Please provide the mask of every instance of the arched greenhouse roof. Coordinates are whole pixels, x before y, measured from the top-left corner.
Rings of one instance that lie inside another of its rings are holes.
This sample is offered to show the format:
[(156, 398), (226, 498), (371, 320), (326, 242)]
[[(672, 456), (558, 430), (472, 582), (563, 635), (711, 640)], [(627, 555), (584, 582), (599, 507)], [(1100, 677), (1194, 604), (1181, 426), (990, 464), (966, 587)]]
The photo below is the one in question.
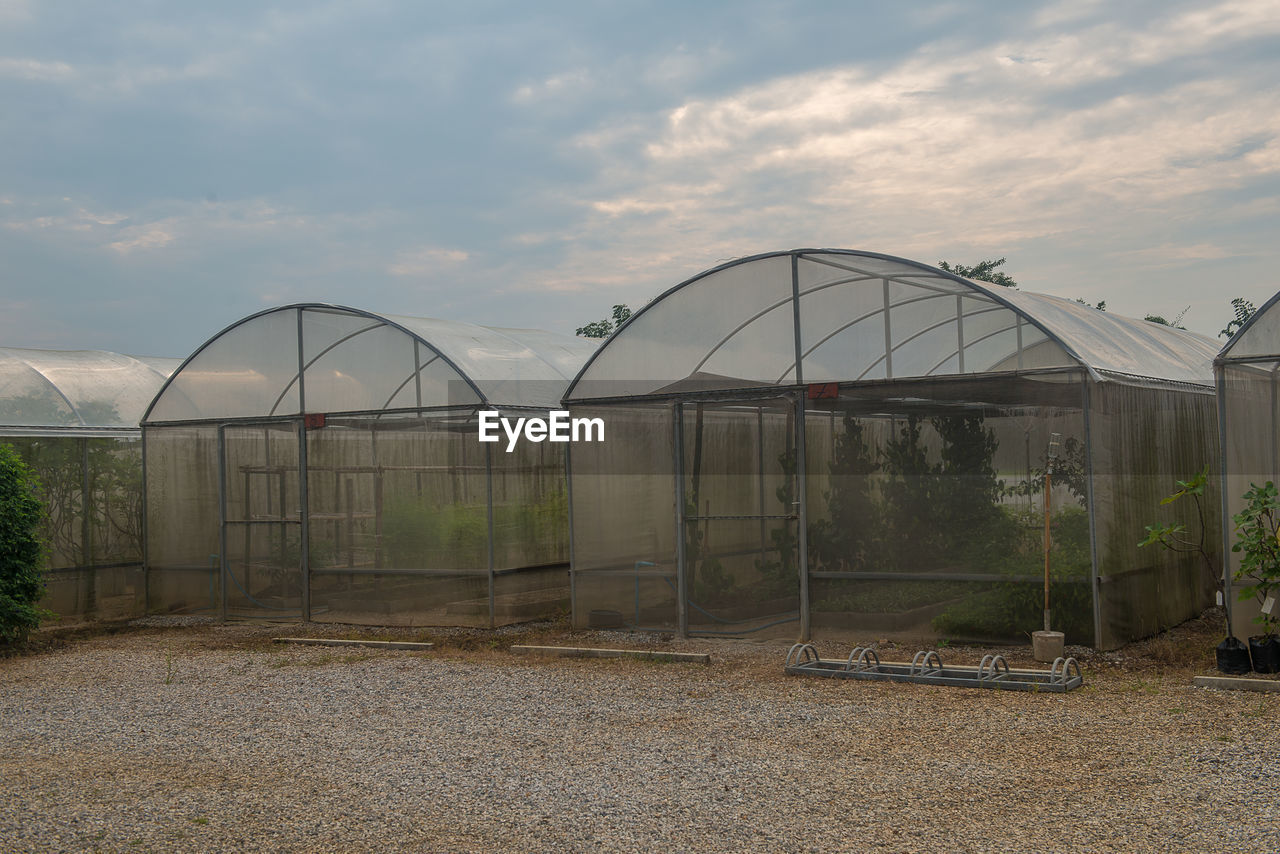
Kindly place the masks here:
[(1273, 296), (1246, 321), (1223, 347), (1219, 355), (1219, 359), (1240, 361), (1280, 359), (1280, 307), (1276, 307), (1280, 300), (1280, 292)]
[(64, 351), (20, 348), (0, 348), (0, 434), (12, 436), (69, 433), (103, 435), (136, 434), (143, 412), (166, 379), (181, 364), (179, 359), (135, 357), (99, 350)]
[(318, 304), (298, 304), (271, 309), (240, 320), (210, 339), (183, 363), (153, 401), (143, 420), (148, 424), (219, 419), (272, 418), (308, 413), (360, 413), (479, 405), (548, 408), (557, 406), (568, 382), (595, 348), (595, 342), (538, 330), (486, 327), (464, 322), (377, 314), (355, 308)]
[(1082, 367), (1096, 380), (1191, 384), (1211, 388), (1216, 343), (1206, 337), (1183, 330), (1103, 312), (1074, 301), (971, 281), (923, 263), (876, 253), (828, 249), (803, 249), (746, 257), (706, 271), (665, 292), (630, 318), (588, 361), (567, 392), (566, 399), (583, 400), (666, 394), (699, 390), (770, 387), (819, 382), (846, 382)]

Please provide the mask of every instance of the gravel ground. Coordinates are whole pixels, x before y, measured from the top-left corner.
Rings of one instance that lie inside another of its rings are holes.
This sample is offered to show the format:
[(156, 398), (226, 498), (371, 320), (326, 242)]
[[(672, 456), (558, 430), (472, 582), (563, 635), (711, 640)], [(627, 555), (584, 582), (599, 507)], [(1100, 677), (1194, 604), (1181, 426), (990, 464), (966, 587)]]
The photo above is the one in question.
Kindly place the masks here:
[[(151, 618), (114, 631), (46, 638), (43, 650), (0, 661), (0, 783), (0, 851), (1062, 851), (1280, 851), (1280, 696), (1192, 689), (1191, 675), (1212, 672), (1204, 654), (1217, 641), (1206, 624), (1110, 655), (1085, 652), (1086, 687), (1066, 696), (785, 677), (781, 670), (787, 642), (691, 641), (535, 626), (494, 631), (372, 631), (348, 627), (231, 625)], [(711, 666), (622, 660), (538, 659), (506, 653), (511, 642), (709, 651)], [(440, 647), (428, 653), (274, 645), (275, 635), (433, 639)], [(976, 663), (985, 649), (943, 650), (947, 662)], [(842, 658), (848, 650), (819, 643), (823, 655)], [(881, 651), (885, 660), (911, 657), (901, 648)]]

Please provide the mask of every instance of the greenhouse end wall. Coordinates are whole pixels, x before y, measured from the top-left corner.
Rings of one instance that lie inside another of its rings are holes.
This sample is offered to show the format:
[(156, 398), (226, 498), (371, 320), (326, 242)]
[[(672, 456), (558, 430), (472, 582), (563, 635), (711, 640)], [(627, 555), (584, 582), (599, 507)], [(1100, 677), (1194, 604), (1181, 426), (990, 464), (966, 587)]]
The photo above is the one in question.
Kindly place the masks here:
[(43, 436), (35, 437), (5, 437), (0, 440), (13, 446), (39, 479), (46, 512), (41, 534), (46, 547), (45, 594), (40, 604), (62, 622), (123, 619), (143, 613), (142, 453), (140, 441), (136, 438), (92, 438), (80, 436)]
[(150, 524), (149, 584), (151, 609), (249, 618), (276, 617), (380, 625), (494, 625), (554, 615), (568, 606), (568, 533), (562, 445), (520, 443), (510, 455), (478, 441), (474, 409), (456, 411), (331, 417), (309, 428), (298, 418), (198, 426), (147, 426)]
[[(1191, 618), (1212, 602), (1212, 577), (1198, 557), (1138, 546), (1147, 525), (1196, 512), (1189, 501), (1167, 508), (1160, 501), (1217, 456), (1212, 396), (1203, 389), (1162, 389), (1092, 381), (1083, 370), (1034, 374), (846, 384), (835, 397), (814, 399), (802, 388), (784, 394), (578, 405), (572, 415), (604, 418), (609, 441), (571, 449), (575, 625), (724, 635), (801, 635), (807, 621), (812, 637), (852, 642), (891, 637), (1017, 642), (1043, 627), (1045, 470), (1050, 437), (1058, 434), (1059, 450), (1050, 472), (1050, 606), (1052, 627), (1065, 632), (1069, 643), (1112, 648)], [(1216, 557), (1220, 530), (1212, 511), (1205, 514), (1207, 548)], [(804, 397), (804, 457), (798, 447), (796, 398)], [(799, 534), (802, 515), (807, 535), (802, 549)], [(1212, 488), (1203, 506), (1216, 507)]]
[[(1106, 382), (1090, 384), (1094, 503), (1097, 526), (1098, 593), (1101, 631), (1099, 646), (1107, 650), (1169, 628), (1195, 616), (1213, 604), (1222, 559), (1219, 485), (1220, 459), (1215, 398), (1211, 390), (1200, 388), (1174, 389)], [(1190, 538), (1203, 541), (1210, 560), (1194, 552), (1174, 552), (1156, 545), (1139, 547), (1147, 525), (1183, 523)], [(1209, 476), (1198, 506), (1191, 496), (1166, 505), (1161, 501), (1178, 490), (1178, 481), (1187, 481), (1206, 468)]]
[[(1243, 639), (1260, 633), (1262, 628), (1258, 621), (1261, 604), (1252, 596), (1242, 596), (1243, 583), (1234, 579), (1241, 565), (1241, 555), (1229, 550), (1236, 537), (1232, 518), (1246, 509), (1245, 494), (1255, 485), (1280, 482), (1280, 388), (1276, 375), (1280, 364), (1273, 357), (1251, 362), (1228, 363), (1220, 367), (1221, 384), (1219, 404), (1222, 410), (1225, 501), (1223, 505), (1223, 523), (1226, 530), (1225, 575), (1230, 606), (1232, 634)], [(1255, 331), (1261, 333), (1268, 330), (1255, 327)], [(1273, 311), (1276, 317), (1280, 319), (1280, 311)]]

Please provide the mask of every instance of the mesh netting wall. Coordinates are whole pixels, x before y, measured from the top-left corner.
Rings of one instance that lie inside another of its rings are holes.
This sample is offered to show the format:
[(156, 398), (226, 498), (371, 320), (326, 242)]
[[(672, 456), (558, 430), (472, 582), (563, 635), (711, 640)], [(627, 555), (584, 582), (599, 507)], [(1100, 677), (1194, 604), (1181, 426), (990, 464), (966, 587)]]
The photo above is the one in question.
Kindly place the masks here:
[[(328, 418), (323, 427), (305, 430), (306, 466), (300, 468), (301, 434), (296, 419), (222, 427), (224, 472), (219, 473), (218, 427), (148, 427), (151, 540), (151, 608), (165, 611), (220, 612), (224, 588), (229, 617), (302, 617), (305, 594), (313, 620), (388, 625), (489, 625), (491, 608), (496, 624), (553, 615), (567, 606), (568, 541), (563, 446), (520, 442), (513, 453), (491, 452), (478, 441), (474, 414), (470, 411), (414, 416)], [(491, 454), (493, 502), (491, 543), (487, 454)], [(490, 547), (496, 573), (490, 596)], [(307, 513), (301, 513), (304, 468)]]
[(215, 426), (169, 426), (144, 428), (147, 462), (147, 611), (204, 614), (219, 614), (221, 606), (219, 514), (218, 431)]
[(572, 515), (574, 574), (572, 612), (574, 625), (638, 626), (672, 629), (679, 624), (676, 604), (675, 483), (673, 409), (670, 405), (647, 406), (573, 407), (573, 417), (605, 419), (605, 442), (571, 445)]
[(880, 637), (971, 639), (981, 641), (1020, 641), (1043, 626), (1044, 588), (1045, 465), (1051, 433), (1060, 433), (1061, 448), (1051, 479), (1050, 605), (1053, 627), (1066, 632), (1069, 644), (1093, 642), (1090, 537), (1086, 498), (1083, 390), (1078, 372), (1030, 377), (993, 377), (952, 381), (885, 383), (842, 389), (838, 400), (810, 401), (807, 419), (810, 600), (814, 634), (861, 642)]
[[(1108, 649), (1157, 632), (1193, 617), (1213, 602), (1216, 575), (1197, 554), (1171, 552), (1156, 546), (1138, 548), (1149, 523), (1182, 521), (1194, 537), (1202, 532), (1216, 568), (1221, 566), (1220, 500), (1218, 491), (1219, 451), (1215, 397), (1212, 392), (1141, 387), (1108, 382), (1090, 385), (1090, 415), (1096, 531), (1100, 635), (1097, 646)], [(1203, 526), (1190, 498), (1163, 507), (1160, 500), (1177, 490), (1176, 481), (1187, 479), (1208, 466), (1211, 475), (1204, 501)]]
[[(1253, 363), (1233, 363), (1222, 366), (1220, 406), (1223, 410), (1223, 455), (1225, 459), (1224, 485), (1226, 501), (1227, 544), (1235, 541), (1234, 526), (1229, 520), (1245, 508), (1244, 494), (1254, 485), (1280, 481), (1280, 434), (1277, 417), (1280, 412), (1280, 387), (1277, 383), (1277, 361)], [(1253, 619), (1260, 613), (1259, 604), (1254, 598), (1239, 599), (1240, 584), (1233, 581), (1240, 566), (1240, 554), (1226, 551), (1226, 577), (1233, 579), (1230, 595), (1233, 634), (1242, 638), (1257, 634), (1261, 631)]]
[(39, 478), (47, 514), (41, 534), (47, 547), (46, 593), (41, 606), (54, 612), (61, 621), (126, 618), (142, 612), (142, 465), (141, 442), (136, 439), (53, 437), (4, 439), (14, 447)]

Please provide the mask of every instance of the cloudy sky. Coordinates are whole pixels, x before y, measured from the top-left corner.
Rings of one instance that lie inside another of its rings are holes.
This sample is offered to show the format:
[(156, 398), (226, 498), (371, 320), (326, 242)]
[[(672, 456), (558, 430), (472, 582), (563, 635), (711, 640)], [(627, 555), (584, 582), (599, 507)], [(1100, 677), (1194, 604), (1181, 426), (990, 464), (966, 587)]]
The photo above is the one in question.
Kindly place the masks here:
[(622, 301), (637, 305), (702, 269), (745, 254), (800, 247), (842, 247), (962, 264), (999, 256), (1024, 289), (1098, 301), (1120, 313), (1177, 315), (1192, 329), (1213, 336), (1230, 318), (1232, 296), (1264, 302), (1280, 283), (1280, 0), (1176, 2), (648, 2), (217, 2), (0, 0), (0, 344), (183, 356), (232, 321), (269, 306), (301, 301), (334, 302), (378, 311), (571, 331)]

